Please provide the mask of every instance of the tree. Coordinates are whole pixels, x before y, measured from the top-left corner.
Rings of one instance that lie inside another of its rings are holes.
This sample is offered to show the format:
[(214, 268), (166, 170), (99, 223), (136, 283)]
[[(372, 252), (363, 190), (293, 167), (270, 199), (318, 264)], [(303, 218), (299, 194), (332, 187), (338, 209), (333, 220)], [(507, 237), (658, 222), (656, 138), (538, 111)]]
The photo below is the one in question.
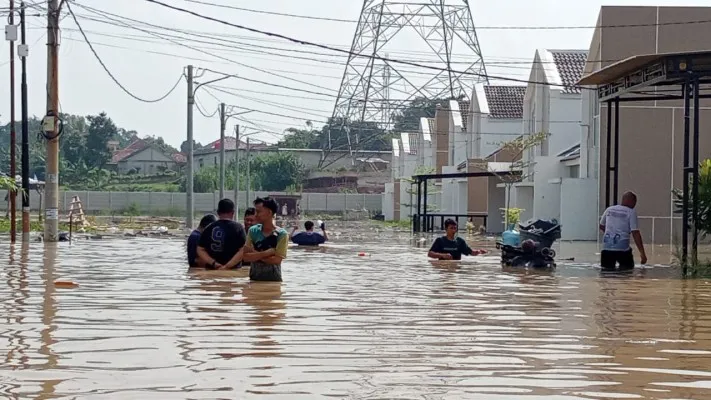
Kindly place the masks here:
[(321, 140), (318, 131), (314, 131), (310, 129), (307, 130), (294, 128), (289, 128), (285, 130), (285, 134), (281, 140), (277, 144), (278, 147), (283, 148), (306, 149), (317, 149), (321, 148)]
[[(699, 163), (698, 207), (698, 222), (697, 229), (703, 237), (711, 234), (711, 159), (707, 159)], [(675, 209), (675, 213), (682, 214), (684, 202), (683, 195), (683, 190), (678, 189), (674, 189), (673, 192)], [(692, 189), (691, 176), (690, 178), (688, 198), (689, 222), (689, 227), (693, 226), (694, 220), (692, 213), (694, 201)]]
[[(187, 140), (186, 140), (181, 143), (180, 148), (180, 152), (187, 154), (189, 152), (188, 145), (189, 144)], [(193, 149), (196, 150), (202, 148), (203, 146), (202, 144), (193, 140)]]
[(118, 130), (111, 118), (110, 119), (104, 111), (98, 115), (94, 116), (86, 116), (89, 124), (86, 139), (86, 146), (85, 161), (89, 167), (98, 168), (103, 168), (111, 158), (111, 154), (108, 147), (108, 142), (113, 138), (118, 136)]
[[(520, 136), (513, 140), (502, 144), (501, 150), (509, 154), (514, 161), (510, 163), (508, 173), (496, 175), (505, 186), (506, 194), (506, 206), (502, 211), (504, 215), (504, 225), (508, 230), (509, 222), (509, 218), (517, 213), (516, 210), (520, 213), (520, 209), (513, 209), (510, 207), (511, 195), (511, 189), (515, 183), (534, 175), (532, 169), (535, 164), (532, 160), (523, 160), (523, 154), (528, 150), (534, 148), (544, 142), (549, 135), (546, 131), (533, 134), (525, 135)], [(488, 171), (488, 163), (484, 162), (481, 168)]]
[(162, 137), (148, 136), (144, 136), (143, 140), (154, 145), (165, 155), (169, 156), (173, 154), (178, 153), (178, 149), (166, 143)]
[(260, 155), (252, 159), (251, 168), (253, 172), (254, 180), (262, 190), (284, 191), (289, 186), (303, 181), (304, 175), (304, 167), (300, 160), (292, 153), (279, 152)]
[[(409, 186), (407, 187), (406, 192), (410, 196), (411, 202), (414, 198), (414, 203), (401, 204), (412, 209), (416, 209), (417, 205), (417, 189), (412, 187), (416, 181), (411, 177), (407, 177), (405, 180)], [(422, 175), (435, 174), (437, 170), (433, 167), (425, 166), (419, 166), (414, 170), (414, 175)], [(427, 197), (442, 193), (438, 191), (436, 186), (434, 180), (427, 180)], [(425, 210), (429, 213), (438, 211), (437, 205), (429, 201)], [(421, 194), (424, 195), (424, 188)]]

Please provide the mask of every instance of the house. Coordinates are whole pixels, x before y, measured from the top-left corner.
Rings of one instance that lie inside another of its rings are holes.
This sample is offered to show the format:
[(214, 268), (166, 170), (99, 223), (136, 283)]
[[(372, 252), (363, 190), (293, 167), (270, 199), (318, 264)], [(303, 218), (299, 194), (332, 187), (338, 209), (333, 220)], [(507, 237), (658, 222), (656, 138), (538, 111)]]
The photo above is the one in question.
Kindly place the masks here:
[(165, 155), (157, 146), (146, 140), (137, 138), (127, 146), (113, 153), (112, 157), (109, 164), (114, 166), (119, 174), (125, 174), (134, 173), (146, 175), (154, 175), (164, 170), (175, 169), (182, 163), (178, 161), (185, 157), (181, 155)]
[(523, 101), (527, 86), (495, 85), (476, 84), (473, 94), (469, 112), (468, 134), (471, 138), (471, 146), (470, 150), (471, 158), (480, 159), (486, 159), (498, 152), (503, 144), (515, 139), (522, 134), (523, 110)]
[[(347, 169), (377, 169), (389, 173), (391, 155), (390, 151), (377, 151), (359, 150), (354, 158), (348, 150), (298, 149), (279, 148), (265, 143), (256, 142), (249, 145), (249, 150), (251, 157), (261, 154), (267, 154), (281, 152), (291, 153), (297, 157), (307, 170), (326, 169), (330, 170)], [(220, 157), (220, 140), (218, 139), (201, 148), (194, 151), (194, 170), (198, 171), (204, 167), (218, 166)], [(225, 160), (227, 164), (235, 159), (236, 138), (232, 137), (225, 137)], [(239, 157), (243, 160), (247, 158), (247, 142), (240, 140), (239, 149)]]
[[(646, 242), (672, 245), (681, 238), (681, 216), (675, 213), (672, 201), (672, 190), (682, 188), (684, 115), (683, 101), (620, 102), (619, 117), (619, 194), (632, 189), (638, 196), (637, 212), (640, 230)], [(619, 60), (638, 55), (710, 50), (711, 24), (698, 22), (711, 20), (711, 7), (603, 6), (600, 10), (591, 43), (585, 75), (592, 73)], [(580, 175), (597, 180), (597, 216), (601, 215), (605, 206), (605, 171), (607, 116), (607, 106), (598, 102), (596, 91), (589, 89), (584, 97), (583, 125), (589, 131), (581, 145), (581, 156), (587, 155), (587, 160), (580, 165)], [(711, 119), (711, 105), (707, 99), (701, 99), (700, 121), (702, 129)], [(700, 159), (711, 157), (711, 143), (702, 133), (700, 143)]]
[[(535, 54), (531, 71), (523, 102), (523, 130), (524, 140), (543, 133), (547, 135), (540, 144), (525, 150), (522, 155), (522, 181), (514, 185), (512, 199), (516, 206), (525, 210), (522, 214), (522, 219), (536, 218), (557, 219), (565, 226), (570, 225), (574, 227), (580, 207), (573, 207), (566, 197), (566, 213), (562, 215), (562, 197), (569, 192), (561, 187), (564, 179), (576, 179), (580, 177), (579, 170), (580, 157), (575, 155), (575, 150), (580, 148), (582, 103), (582, 89), (578, 87), (577, 83), (582, 75), (588, 56), (587, 50), (558, 50), (538, 49)], [(563, 239), (569, 239), (564, 228)], [(580, 205), (589, 203), (582, 201)]]

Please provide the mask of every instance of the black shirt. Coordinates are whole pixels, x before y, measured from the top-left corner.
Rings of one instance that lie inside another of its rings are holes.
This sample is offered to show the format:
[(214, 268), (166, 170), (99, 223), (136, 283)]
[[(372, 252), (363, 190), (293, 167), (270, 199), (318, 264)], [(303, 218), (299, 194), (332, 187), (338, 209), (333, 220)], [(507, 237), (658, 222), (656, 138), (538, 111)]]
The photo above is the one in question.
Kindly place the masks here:
[(453, 260), (461, 260), (461, 255), (466, 255), (468, 256), (472, 254), (472, 251), (463, 239), (457, 236), (453, 241), (448, 239), (445, 235), (436, 239), (433, 244), (430, 251), (438, 253), (447, 253), (451, 255)]
[(225, 265), (232, 259), (239, 250), (243, 248), (246, 242), (246, 236), (244, 228), (241, 223), (230, 220), (218, 220), (207, 227), (201, 234), (198, 245), (206, 250), (209, 255), (220, 264)]

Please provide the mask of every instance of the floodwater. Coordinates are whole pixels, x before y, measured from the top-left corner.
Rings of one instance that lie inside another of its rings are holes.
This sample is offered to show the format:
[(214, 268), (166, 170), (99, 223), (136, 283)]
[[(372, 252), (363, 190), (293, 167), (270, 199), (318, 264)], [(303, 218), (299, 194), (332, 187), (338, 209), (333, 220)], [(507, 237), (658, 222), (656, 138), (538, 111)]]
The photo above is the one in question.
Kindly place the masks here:
[[(711, 285), (706, 280), (677, 280), (669, 267), (649, 267), (626, 276), (601, 276), (595, 266), (580, 262), (559, 265), (555, 272), (508, 271), (498, 266), (496, 257), (475, 257), (461, 263), (431, 263), (425, 259), (426, 246), (403, 236), (381, 234), (374, 238), (345, 239), (318, 250), (291, 249), (283, 268), (285, 283), (249, 283), (245, 271), (186, 274), (183, 242), (173, 239), (123, 239), (42, 245), (10, 247), (6, 236), (0, 239), (0, 398), (19, 399), (305, 399), (328, 398), (367, 399), (711, 399)], [(79, 285), (68, 289), (52, 284), (56, 281), (72, 281)]]

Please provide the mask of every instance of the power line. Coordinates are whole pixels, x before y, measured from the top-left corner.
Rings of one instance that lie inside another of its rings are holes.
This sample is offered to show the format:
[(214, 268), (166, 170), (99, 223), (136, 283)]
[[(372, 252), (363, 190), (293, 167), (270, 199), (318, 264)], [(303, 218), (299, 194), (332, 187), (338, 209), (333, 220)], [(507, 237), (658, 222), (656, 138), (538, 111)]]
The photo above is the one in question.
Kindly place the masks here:
[[(250, 32), (283, 39), (295, 43), (307, 46), (315, 47), (340, 53), (346, 54), (353, 57), (358, 57), (372, 59), (413, 66), (425, 69), (441, 72), (448, 72), (458, 74), (462, 76), (466, 75), (471, 76), (485, 77), (493, 79), (506, 81), (537, 84), (560, 87), (569, 87), (562, 84), (554, 84), (546, 82), (537, 82), (528, 80), (490, 75), (472, 72), (462, 71), (425, 65), (407, 61), (378, 56), (357, 54), (349, 50), (340, 49), (325, 45), (291, 37), (285, 35), (244, 26), (201, 14), (194, 11), (167, 4), (157, 0), (144, 0), (173, 10), (192, 15), (196, 17)], [(592, 90), (588, 88), (581, 89)]]
[[(692, 24), (711, 23), (711, 20), (699, 20), (695, 21), (688, 21), (666, 22), (643, 24), (615, 24), (617, 25), (583, 26), (477, 26), (476, 30), (574, 30), (587, 29), (610, 28), (627, 28), (657, 26), (679, 25)], [(351, 23), (358, 23), (358, 20), (350, 19), (340, 19), (328, 17), (320, 17), (262, 10), (251, 9), (215, 3), (202, 0), (182, 0), (187, 2), (247, 12), (304, 19)]]
[(170, 90), (164, 95), (156, 99), (144, 99), (135, 95), (122, 85), (112, 73), (97, 53), (88, 38), (84, 32), (71, 7), (70, 2), (66, 2), (67, 8), (86, 43), (89, 47), (94, 56), (106, 72), (114, 82), (118, 86), (127, 94), (136, 100), (147, 103), (156, 103), (161, 101), (168, 97), (178, 87), (184, 76), (181, 74), (176, 82)]

